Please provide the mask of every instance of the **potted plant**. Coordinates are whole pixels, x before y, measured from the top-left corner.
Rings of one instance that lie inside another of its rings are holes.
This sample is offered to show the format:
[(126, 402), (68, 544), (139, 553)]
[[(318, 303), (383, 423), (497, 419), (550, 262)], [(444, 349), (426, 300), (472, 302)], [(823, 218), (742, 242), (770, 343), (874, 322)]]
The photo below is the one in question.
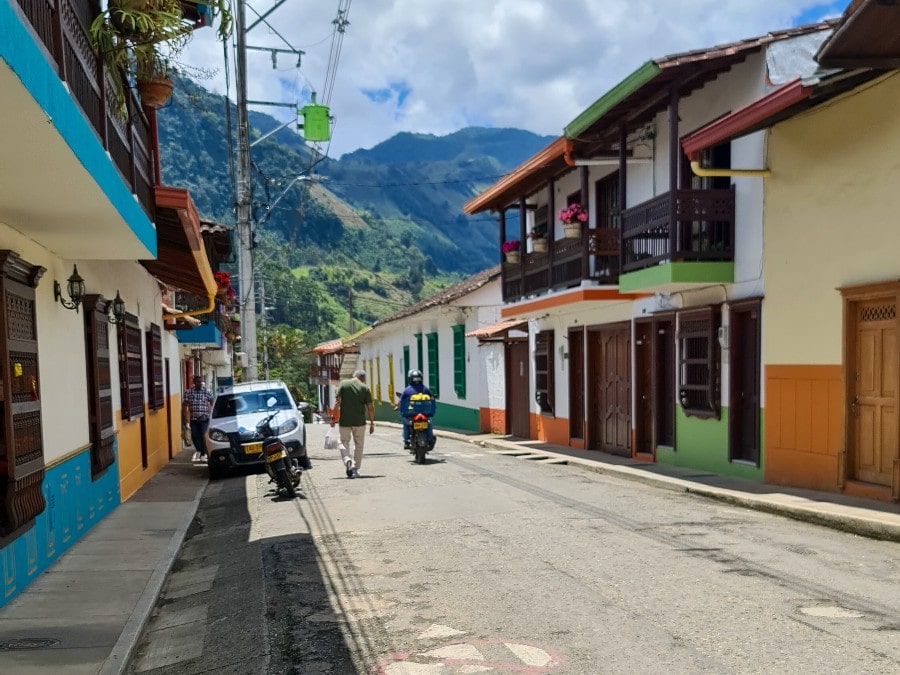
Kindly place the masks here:
[(520, 240), (508, 240), (502, 244), (501, 250), (505, 257), (506, 262), (514, 264), (520, 262)]
[[(192, 36), (195, 24), (184, 16), (181, 0), (109, 0), (108, 7), (93, 20), (89, 32), (91, 43), (110, 72), (113, 86), (111, 94), (113, 111), (122, 119), (128, 115), (126, 91), (131, 81), (155, 82), (158, 88), (160, 80), (167, 81), (166, 85), (171, 93), (170, 65), (187, 44)], [(219, 18), (218, 36), (224, 40), (230, 35), (233, 27), (233, 17), (229, 0), (211, 0), (207, 4)], [(158, 96), (150, 101), (160, 101)]]
[(563, 225), (565, 237), (570, 238), (579, 238), (581, 235), (582, 225), (588, 221), (588, 213), (580, 203), (572, 203), (559, 212), (559, 218)]
[(547, 236), (546, 223), (535, 225), (528, 235), (532, 242), (532, 250), (535, 252), (546, 252), (547, 248)]

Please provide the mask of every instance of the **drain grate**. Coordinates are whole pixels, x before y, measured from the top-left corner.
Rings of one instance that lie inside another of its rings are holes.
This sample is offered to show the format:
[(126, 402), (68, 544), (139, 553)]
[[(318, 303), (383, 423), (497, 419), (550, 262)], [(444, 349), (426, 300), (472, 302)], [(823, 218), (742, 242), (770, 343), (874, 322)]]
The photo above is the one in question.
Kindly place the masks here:
[(61, 640), (46, 638), (20, 638), (6, 641), (0, 641), (0, 650), (28, 650), (45, 649), (53, 647), (60, 644)]

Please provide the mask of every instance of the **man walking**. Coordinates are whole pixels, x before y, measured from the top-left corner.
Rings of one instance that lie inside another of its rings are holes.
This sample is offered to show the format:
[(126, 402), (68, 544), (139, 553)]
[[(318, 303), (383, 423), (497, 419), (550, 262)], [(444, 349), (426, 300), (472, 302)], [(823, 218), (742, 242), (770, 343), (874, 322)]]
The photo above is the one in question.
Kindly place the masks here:
[[(365, 382), (366, 375), (364, 370), (355, 370), (352, 378), (341, 382), (336, 393), (336, 402), (332, 416), (331, 427), (338, 421), (340, 436), (340, 450), (348, 478), (357, 478), (362, 459), (365, 441), (365, 425), (367, 415), (369, 422), (369, 434), (374, 433), (374, 406), (370, 390)], [(352, 436), (354, 447), (354, 456), (350, 456), (349, 443)]]
[(193, 379), (193, 387), (187, 390), (184, 395), (184, 419), (189, 420), (192, 444), (196, 447), (191, 461), (207, 461), (207, 455), (205, 443), (205, 433), (209, 423), (213, 398), (212, 394), (206, 389), (202, 376), (196, 375)]

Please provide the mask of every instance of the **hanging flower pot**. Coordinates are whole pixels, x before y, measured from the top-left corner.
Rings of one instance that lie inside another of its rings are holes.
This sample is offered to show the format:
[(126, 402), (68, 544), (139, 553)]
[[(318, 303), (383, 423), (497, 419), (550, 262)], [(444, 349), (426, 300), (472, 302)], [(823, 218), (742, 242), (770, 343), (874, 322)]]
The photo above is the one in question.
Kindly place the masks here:
[(163, 107), (171, 99), (173, 88), (173, 82), (170, 78), (162, 76), (150, 76), (145, 79), (139, 81), (137, 85), (138, 91), (143, 105), (149, 108), (156, 109)]
[(577, 222), (573, 223), (563, 223), (563, 228), (565, 238), (580, 238), (581, 234), (581, 224)]
[(520, 250), (515, 250), (506, 252), (505, 257), (507, 263), (516, 264), (520, 262)]
[(536, 237), (532, 239), (533, 249), (534, 252), (547, 252), (547, 239), (544, 237)]

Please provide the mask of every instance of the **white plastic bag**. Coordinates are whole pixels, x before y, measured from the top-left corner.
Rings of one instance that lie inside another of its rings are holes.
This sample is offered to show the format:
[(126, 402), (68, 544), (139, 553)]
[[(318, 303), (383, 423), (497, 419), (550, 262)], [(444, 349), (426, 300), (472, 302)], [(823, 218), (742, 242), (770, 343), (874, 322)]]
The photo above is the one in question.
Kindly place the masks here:
[(338, 449), (340, 441), (339, 433), (336, 427), (331, 427), (325, 435), (324, 444), (324, 448), (328, 450)]

